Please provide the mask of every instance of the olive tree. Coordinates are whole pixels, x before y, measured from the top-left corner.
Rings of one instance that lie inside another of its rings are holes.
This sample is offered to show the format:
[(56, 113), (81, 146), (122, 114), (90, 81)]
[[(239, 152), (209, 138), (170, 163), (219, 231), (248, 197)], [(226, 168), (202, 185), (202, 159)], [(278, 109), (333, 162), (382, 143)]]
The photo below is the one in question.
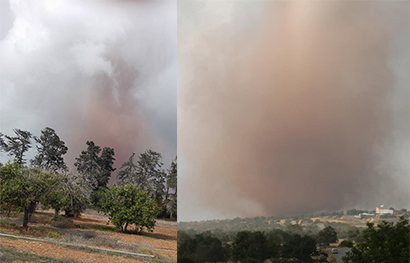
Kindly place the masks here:
[(13, 163), (8, 163), (0, 168), (0, 205), (3, 210), (7, 210), (8, 212), (15, 211), (16, 213), (20, 212), (24, 212), (23, 223), (23, 227), (27, 227), (31, 216), (39, 202), (46, 196), (47, 196), (57, 182), (54, 174), (37, 168), (25, 168), (21, 166), (17, 160)]

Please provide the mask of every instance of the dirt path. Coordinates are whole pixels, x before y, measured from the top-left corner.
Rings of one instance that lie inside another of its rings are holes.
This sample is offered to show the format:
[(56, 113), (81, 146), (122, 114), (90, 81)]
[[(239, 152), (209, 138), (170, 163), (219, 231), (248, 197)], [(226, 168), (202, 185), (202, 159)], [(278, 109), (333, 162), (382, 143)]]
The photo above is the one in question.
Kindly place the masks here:
[(114, 262), (119, 263), (128, 263), (143, 262), (143, 261), (131, 258), (126, 258), (119, 256), (108, 255), (82, 251), (65, 248), (53, 244), (37, 241), (17, 240), (6, 238), (0, 237), (0, 246), (15, 249), (19, 251), (29, 252), (33, 254), (45, 256), (57, 259), (71, 259), (77, 262), (90, 263), (98, 262), (99, 263), (110, 263)]

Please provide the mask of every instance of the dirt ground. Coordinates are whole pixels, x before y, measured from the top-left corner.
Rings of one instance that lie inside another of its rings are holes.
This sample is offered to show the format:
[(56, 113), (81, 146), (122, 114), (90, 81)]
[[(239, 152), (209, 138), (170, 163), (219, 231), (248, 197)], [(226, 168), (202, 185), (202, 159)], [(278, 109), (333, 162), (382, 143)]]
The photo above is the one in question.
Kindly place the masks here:
[[(38, 211), (33, 216), (33, 222), (29, 223), (29, 229), (23, 229), (21, 226), (21, 216), (13, 218), (0, 217), (0, 233), (44, 239), (46, 241), (31, 241), (4, 237), (0, 237), (0, 247), (14, 250), (18, 252), (28, 253), (55, 259), (55, 261), (37, 261), (42, 262), (67, 262), (113, 262), (120, 263), (149, 261), (156, 262), (176, 262), (177, 256), (177, 233), (176, 222), (163, 221), (159, 220), (153, 232), (144, 231), (141, 235), (126, 233), (120, 233), (110, 224), (107, 225), (108, 218), (93, 211), (88, 211), (79, 218), (71, 220), (66, 219), (60, 224), (56, 224), (51, 221), (52, 211)], [(154, 259), (148, 258), (144, 258), (100, 251), (93, 249), (88, 249), (88, 247), (94, 247), (152, 255)], [(83, 248), (61, 245), (63, 244), (84, 245)], [(15, 262), (11, 260), (6, 262)]]

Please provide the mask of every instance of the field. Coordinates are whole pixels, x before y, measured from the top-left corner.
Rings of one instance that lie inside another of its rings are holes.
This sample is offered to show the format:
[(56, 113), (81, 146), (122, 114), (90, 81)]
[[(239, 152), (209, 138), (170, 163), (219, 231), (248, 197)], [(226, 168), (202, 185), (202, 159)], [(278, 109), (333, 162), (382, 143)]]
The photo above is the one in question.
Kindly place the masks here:
[[(39, 210), (33, 215), (28, 229), (21, 228), (21, 216), (6, 218), (0, 217), (0, 233), (13, 236), (0, 236), (0, 262), (10, 263), (15, 262), (61, 262), (66, 263), (89, 262), (111, 262), (122, 263), (147, 261), (152, 262), (176, 262), (177, 254), (177, 233), (176, 222), (158, 220), (154, 232), (144, 232), (138, 235), (132, 232), (132, 227), (128, 233), (119, 233), (112, 224), (107, 224), (108, 218), (91, 210), (87, 210), (80, 218), (70, 219), (62, 216), (56, 221), (52, 220), (53, 212)], [(142, 254), (148, 256), (139, 256), (135, 254)]]

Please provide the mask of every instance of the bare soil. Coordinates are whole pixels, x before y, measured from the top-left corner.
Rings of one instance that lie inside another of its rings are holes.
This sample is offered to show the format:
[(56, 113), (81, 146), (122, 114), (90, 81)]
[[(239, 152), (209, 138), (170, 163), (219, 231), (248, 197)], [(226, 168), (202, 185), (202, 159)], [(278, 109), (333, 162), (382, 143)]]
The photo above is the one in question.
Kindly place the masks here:
[[(159, 220), (153, 232), (144, 232), (140, 235), (129, 233), (122, 233), (117, 231), (112, 224), (107, 224), (108, 218), (103, 215), (91, 210), (87, 210), (80, 218), (72, 219), (62, 218), (62, 221), (54, 222), (51, 220), (53, 213), (52, 211), (38, 211), (33, 215), (32, 222), (29, 223), (29, 228), (25, 229), (21, 227), (21, 216), (10, 218), (0, 218), (0, 233), (22, 236), (41, 238), (49, 242), (31, 241), (0, 237), (0, 247), (14, 250), (18, 252), (25, 252), (54, 259), (57, 263), (63, 260), (70, 260), (74, 262), (114, 262), (118, 263), (125, 262), (140, 262), (144, 261), (163, 262), (176, 262), (177, 254), (177, 230), (175, 222), (171, 222)], [(141, 258), (113, 253), (107, 253), (86, 248), (87, 246), (138, 253), (153, 255), (155, 259)], [(85, 249), (79, 249), (78, 247), (64, 246), (52, 242), (78, 244), (84, 245)]]

